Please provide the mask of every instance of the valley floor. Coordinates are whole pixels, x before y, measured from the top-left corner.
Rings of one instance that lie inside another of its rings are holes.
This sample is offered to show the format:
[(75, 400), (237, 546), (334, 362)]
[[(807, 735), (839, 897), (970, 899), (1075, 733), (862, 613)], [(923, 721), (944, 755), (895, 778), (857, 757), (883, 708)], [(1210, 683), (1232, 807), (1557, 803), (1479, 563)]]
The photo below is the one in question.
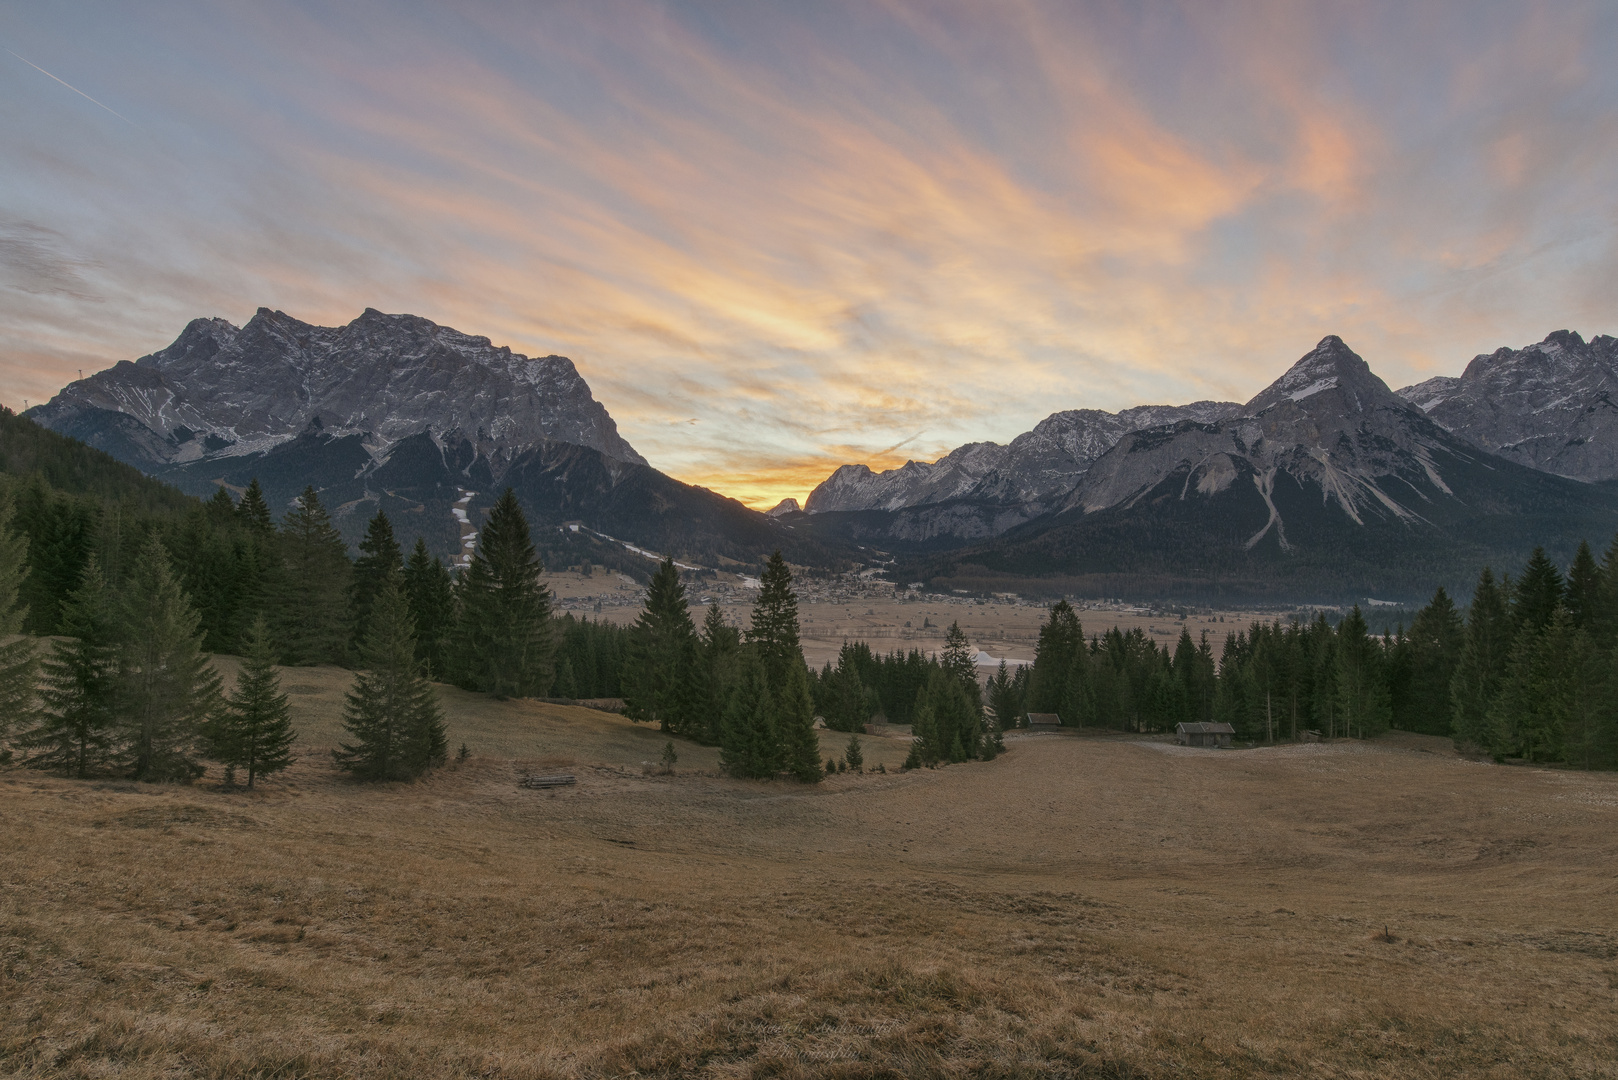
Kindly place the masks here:
[[(676, 775), (643, 774), (666, 738), (608, 714), (445, 692), (452, 748), (465, 740), (473, 757), (414, 784), (367, 787), (340, 780), (328, 764), (345, 673), (301, 668), (286, 673), (304, 736), (298, 766), (256, 793), (64, 780), (17, 770), (0, 776), (0, 1074), (20, 1076), (941, 1076), (1282, 1077), (1618, 1077), (1618, 776), (1473, 764), (1420, 737), (1242, 751), (1188, 751), (1154, 739), (1015, 734), (999, 760), (929, 771), (839, 776), (817, 786), (722, 779), (713, 750), (682, 744)], [(578, 786), (547, 793), (517, 786), (524, 771), (574, 771)], [(867, 760), (898, 764), (904, 743), (871, 738)]]

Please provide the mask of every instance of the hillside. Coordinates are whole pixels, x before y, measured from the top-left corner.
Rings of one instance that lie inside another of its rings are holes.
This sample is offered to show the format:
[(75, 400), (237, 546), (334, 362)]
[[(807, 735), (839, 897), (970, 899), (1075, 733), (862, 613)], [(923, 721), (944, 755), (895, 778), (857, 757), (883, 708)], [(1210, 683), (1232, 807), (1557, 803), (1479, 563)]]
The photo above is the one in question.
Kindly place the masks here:
[[(303, 668), (285, 673), (302, 739), (294, 769), (251, 795), (221, 791), (212, 776), (191, 787), (78, 782), (16, 772), (0, 774), (10, 847), (0, 913), (7, 927), (6, 978), (0, 980), (0, 1059), (20, 1075), (486, 1077), (917, 1075), (1225, 1077), (1327, 1074), (1408, 1078), (1473, 1075), (1602, 1075), (1610, 1063), (1611, 957), (1618, 945), (1601, 870), (1613, 858), (1618, 776), (1490, 766), (1457, 759), (1442, 740), (1408, 737), (1235, 752), (1185, 749), (1143, 739), (1014, 734), (998, 761), (899, 774), (836, 777), (812, 788), (711, 777), (712, 753), (681, 742), (675, 776), (642, 773), (666, 737), (602, 713), (444, 692), (450, 742), (472, 756), (413, 784), (363, 785), (336, 779), (328, 756), (346, 673)], [(545, 793), (518, 787), (524, 772), (572, 771), (577, 786)], [(1006, 810), (1011, 790), (1041, 793), (1015, 814)]]
[(149, 477), (108, 454), (50, 430), (0, 406), (0, 474), (21, 480), (36, 476), (56, 492), (125, 504), (135, 510), (152, 513), (182, 511), (196, 504), (195, 500), (172, 486)]

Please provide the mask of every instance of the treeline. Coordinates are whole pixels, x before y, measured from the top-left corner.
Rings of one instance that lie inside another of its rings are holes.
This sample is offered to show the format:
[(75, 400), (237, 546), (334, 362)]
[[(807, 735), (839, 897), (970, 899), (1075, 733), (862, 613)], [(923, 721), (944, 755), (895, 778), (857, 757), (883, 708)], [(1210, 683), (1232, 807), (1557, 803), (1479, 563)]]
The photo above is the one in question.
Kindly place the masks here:
[[(1538, 548), (1516, 579), (1484, 569), (1464, 614), (1441, 587), (1406, 627), (1374, 635), (1357, 607), (1334, 626), (1326, 619), (1259, 622), (1226, 637), (1216, 658), (1206, 630), (1197, 641), (1184, 629), (1174, 647), (1158, 647), (1143, 631), (1113, 629), (1086, 639), (1078, 616), (1066, 601), (1054, 605), (1040, 633), (1034, 663), (1011, 675), (1003, 664), (986, 688), (989, 704), (1000, 718), (1021, 717), (1030, 712), (1058, 713), (1063, 724), (1142, 732), (1171, 731), (1179, 722), (1229, 722), (1240, 739), (1266, 743), (1309, 735), (1369, 738), (1393, 728), (1448, 737), (1496, 757), (1604, 768), (1618, 767), (1618, 542), (1617, 538), (1600, 563), (1582, 542), (1565, 574)], [(867, 687), (884, 677), (884, 665), (861, 646), (848, 646), (838, 668), (869, 672)], [(837, 671), (821, 681), (845, 687)]]

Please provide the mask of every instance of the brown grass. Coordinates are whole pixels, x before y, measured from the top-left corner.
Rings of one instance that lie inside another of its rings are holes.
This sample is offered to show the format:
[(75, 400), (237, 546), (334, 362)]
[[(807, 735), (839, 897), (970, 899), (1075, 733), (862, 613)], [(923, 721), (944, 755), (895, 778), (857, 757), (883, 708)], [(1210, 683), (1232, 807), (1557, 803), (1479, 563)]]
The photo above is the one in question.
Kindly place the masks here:
[[(1238, 752), (1192, 751), (1118, 737), (1017, 736), (996, 762), (887, 776), (839, 776), (818, 787), (735, 782), (715, 775), (714, 751), (683, 744), (676, 776), (640, 775), (665, 738), (609, 714), (445, 693), (452, 748), (465, 739), (475, 756), (415, 784), (369, 787), (339, 780), (327, 764), (343, 675), (303, 668), (288, 672), (305, 738), (298, 766), (257, 793), (64, 780), (18, 771), (0, 777), (0, 1074), (23, 1076), (1062, 1076), (1593, 1077), (1618, 1075), (1618, 777), (1479, 765), (1419, 737)], [(522, 771), (566, 767), (580, 777), (576, 788), (530, 792), (515, 784)], [(904, 744), (864, 740), (892, 765)]]

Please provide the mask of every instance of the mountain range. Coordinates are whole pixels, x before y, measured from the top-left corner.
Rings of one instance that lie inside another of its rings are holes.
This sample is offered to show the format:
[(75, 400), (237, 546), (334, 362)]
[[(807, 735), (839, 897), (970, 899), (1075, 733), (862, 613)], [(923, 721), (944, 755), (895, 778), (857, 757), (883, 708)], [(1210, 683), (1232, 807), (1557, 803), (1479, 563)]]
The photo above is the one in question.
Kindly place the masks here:
[[(1395, 395), (1340, 338), (1329, 336), (1245, 405), (1209, 402), (1183, 408), (1202, 412), (1127, 431), (1094, 457), (1072, 452), (1055, 464), (1040, 429), (1094, 432), (1149, 412), (1057, 414), (1005, 447), (973, 443), (935, 463), (876, 473), (841, 468), (811, 495), (804, 513), (781, 518), (813, 534), (886, 546), (899, 556), (899, 575), (979, 591), (1036, 587), (1106, 595), (1219, 595), (1251, 598), (1381, 592), (1411, 598), (1437, 582), (1465, 588), (1478, 565), (1515, 566), (1537, 542), (1565, 560), (1581, 537), (1602, 543), (1618, 526), (1618, 495), (1611, 478), (1601, 456), (1613, 442), (1606, 402), (1612, 340), (1559, 332), (1539, 346), (1477, 358), (1460, 379), (1430, 382)], [(992, 461), (974, 482), (936, 483), (965, 476), (964, 462)], [(1552, 461), (1579, 465), (1579, 480), (1546, 470)], [(1020, 488), (1006, 478), (1032, 475), (1048, 483)]]
[(1276, 599), (1389, 593), (1411, 599), (1438, 583), (1467, 587), (1479, 563), (1513, 566), (1538, 542), (1565, 560), (1580, 537), (1600, 541), (1618, 527), (1618, 341), (1560, 331), (1534, 346), (1476, 357), (1461, 376), (1435, 378), (1394, 394), (1342, 340), (1330, 335), (1251, 401), (1057, 412), (1008, 444), (970, 443), (937, 460), (878, 473), (858, 464), (840, 467), (799, 507), (790, 499), (766, 514), (661, 474), (632, 449), (567, 357), (531, 358), (415, 316), (367, 311), (344, 327), (319, 327), (264, 308), (240, 329), (221, 319), (194, 320), (169, 348), (81, 379), (26, 415), (196, 495), (258, 479), (279, 506), (313, 483), (352, 542), (377, 508), (386, 509), (404, 536), (423, 535), (439, 553), (463, 552), (462, 512), (473, 528), (500, 488), (512, 486), (536, 525), (565, 539), (594, 533), (705, 565), (750, 565), (778, 546), (795, 562), (825, 566), (888, 560), (901, 578), (969, 590)]
[(777, 546), (803, 561), (836, 562), (834, 553), (730, 498), (674, 480), (653, 468), (619, 434), (615, 423), (566, 356), (532, 358), (420, 317), (368, 310), (345, 326), (323, 328), (263, 307), (240, 328), (220, 318), (193, 320), (170, 347), (83, 378), (24, 415), (193, 494), (209, 495), (220, 485), (239, 490), (256, 477), (274, 508), (284, 508), (309, 484), (319, 490), (344, 537), (357, 542), (369, 517), (384, 509), (406, 539), (421, 534), (438, 554), (462, 554), (461, 508), (474, 524), (506, 485), (512, 487), (536, 526), (574, 522), (646, 548), (712, 563), (731, 560), (751, 566)]

